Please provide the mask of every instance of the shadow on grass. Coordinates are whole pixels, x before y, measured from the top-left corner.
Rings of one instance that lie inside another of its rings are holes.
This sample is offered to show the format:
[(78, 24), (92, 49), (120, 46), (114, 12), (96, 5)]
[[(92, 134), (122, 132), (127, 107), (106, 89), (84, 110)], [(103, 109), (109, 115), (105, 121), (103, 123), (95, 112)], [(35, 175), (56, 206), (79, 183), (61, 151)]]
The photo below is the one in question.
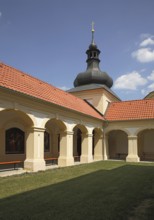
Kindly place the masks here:
[[(0, 219), (32, 219), (73, 220), (91, 219), (100, 220), (98, 219), (105, 220), (112, 219), (110, 220), (143, 219), (154, 219), (154, 166), (143, 166), (127, 165), (111, 170), (102, 170), (63, 182), (52, 185), (3, 199), (0, 202)], [(144, 205), (144, 201), (149, 201), (148, 205)]]

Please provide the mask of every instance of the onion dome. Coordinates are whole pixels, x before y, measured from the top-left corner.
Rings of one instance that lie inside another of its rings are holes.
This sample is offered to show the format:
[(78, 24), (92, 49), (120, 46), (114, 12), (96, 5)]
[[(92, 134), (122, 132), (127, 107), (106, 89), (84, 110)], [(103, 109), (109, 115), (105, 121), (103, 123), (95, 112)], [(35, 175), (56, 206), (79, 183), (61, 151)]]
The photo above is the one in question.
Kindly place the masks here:
[(86, 59), (87, 65), (87, 70), (84, 72), (79, 73), (76, 78), (74, 82), (74, 87), (76, 87), (89, 84), (99, 84), (107, 86), (109, 88), (111, 88), (113, 84), (113, 80), (112, 79), (106, 72), (102, 72), (99, 67), (99, 63), (100, 61), (99, 57), (100, 51), (97, 47), (97, 46), (94, 41), (94, 29), (92, 24), (92, 41), (90, 45), (89, 44), (89, 48), (86, 52), (87, 56), (87, 61)]

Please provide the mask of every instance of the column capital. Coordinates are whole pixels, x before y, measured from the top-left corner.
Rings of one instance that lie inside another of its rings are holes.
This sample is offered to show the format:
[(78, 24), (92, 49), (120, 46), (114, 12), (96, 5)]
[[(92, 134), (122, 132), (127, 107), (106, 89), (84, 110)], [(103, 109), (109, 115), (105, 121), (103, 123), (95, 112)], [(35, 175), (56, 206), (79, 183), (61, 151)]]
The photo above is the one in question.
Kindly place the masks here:
[(128, 135), (128, 139), (134, 140), (132, 139), (137, 139), (138, 137), (134, 135), (130, 135), (129, 137)]
[(84, 132), (82, 135), (82, 137), (93, 137), (93, 134), (89, 133), (85, 134)]
[(87, 136), (88, 137), (93, 137), (93, 134), (92, 133), (88, 133)]
[(73, 135), (75, 133), (72, 131), (67, 131), (69, 130), (60, 132), (60, 134), (65, 135)]
[(32, 132), (34, 131), (39, 132), (43, 132), (47, 129), (43, 128), (36, 127), (32, 127), (28, 130)]

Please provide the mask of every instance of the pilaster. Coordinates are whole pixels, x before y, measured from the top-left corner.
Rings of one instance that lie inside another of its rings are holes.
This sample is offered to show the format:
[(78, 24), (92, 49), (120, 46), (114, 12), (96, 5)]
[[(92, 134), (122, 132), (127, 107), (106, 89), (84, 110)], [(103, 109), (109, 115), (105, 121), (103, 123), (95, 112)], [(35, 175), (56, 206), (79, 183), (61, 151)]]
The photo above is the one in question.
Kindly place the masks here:
[(26, 142), (26, 159), (24, 162), (24, 169), (32, 171), (36, 171), (45, 170), (44, 152), (44, 129), (35, 127), (28, 131), (27, 141)]
[(81, 159), (81, 163), (88, 163), (93, 161), (92, 152), (92, 139), (93, 135), (91, 134), (82, 134), (82, 150)]
[(108, 136), (106, 133), (104, 136), (104, 143), (103, 141), (104, 145), (104, 160), (108, 160), (109, 159), (109, 155), (108, 142)]
[(94, 150), (94, 160), (97, 161), (105, 159), (103, 157), (104, 152), (103, 147), (103, 135), (102, 134), (100, 135), (101, 134), (96, 134), (95, 138), (94, 139), (94, 147), (95, 145)]
[(60, 155), (58, 159), (58, 165), (62, 167), (65, 166), (69, 166), (74, 165), (73, 150), (73, 132), (71, 131), (65, 131), (67, 132), (63, 132), (60, 134), (61, 138), (60, 143)]
[(128, 156), (126, 157), (126, 161), (129, 162), (139, 162), (140, 160), (139, 156), (138, 158), (138, 153), (137, 140), (137, 136), (128, 136)]

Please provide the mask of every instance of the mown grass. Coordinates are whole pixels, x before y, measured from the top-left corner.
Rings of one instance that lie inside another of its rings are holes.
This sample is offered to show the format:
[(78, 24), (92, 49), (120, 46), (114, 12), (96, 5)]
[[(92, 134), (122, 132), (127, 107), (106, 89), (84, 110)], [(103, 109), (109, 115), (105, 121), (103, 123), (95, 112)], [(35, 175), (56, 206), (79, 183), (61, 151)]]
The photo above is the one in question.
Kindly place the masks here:
[(93, 220), (109, 220), (127, 220), (138, 219), (142, 220), (150, 219), (154, 219), (154, 164), (146, 163), (132, 164), (123, 162), (109, 161), (103, 161), (94, 163), (58, 169), (50, 170), (33, 174), (26, 174), (18, 176), (14, 176), (5, 178), (0, 178), (0, 219), (33, 219), (74, 220), (80, 220), (84, 219)]

